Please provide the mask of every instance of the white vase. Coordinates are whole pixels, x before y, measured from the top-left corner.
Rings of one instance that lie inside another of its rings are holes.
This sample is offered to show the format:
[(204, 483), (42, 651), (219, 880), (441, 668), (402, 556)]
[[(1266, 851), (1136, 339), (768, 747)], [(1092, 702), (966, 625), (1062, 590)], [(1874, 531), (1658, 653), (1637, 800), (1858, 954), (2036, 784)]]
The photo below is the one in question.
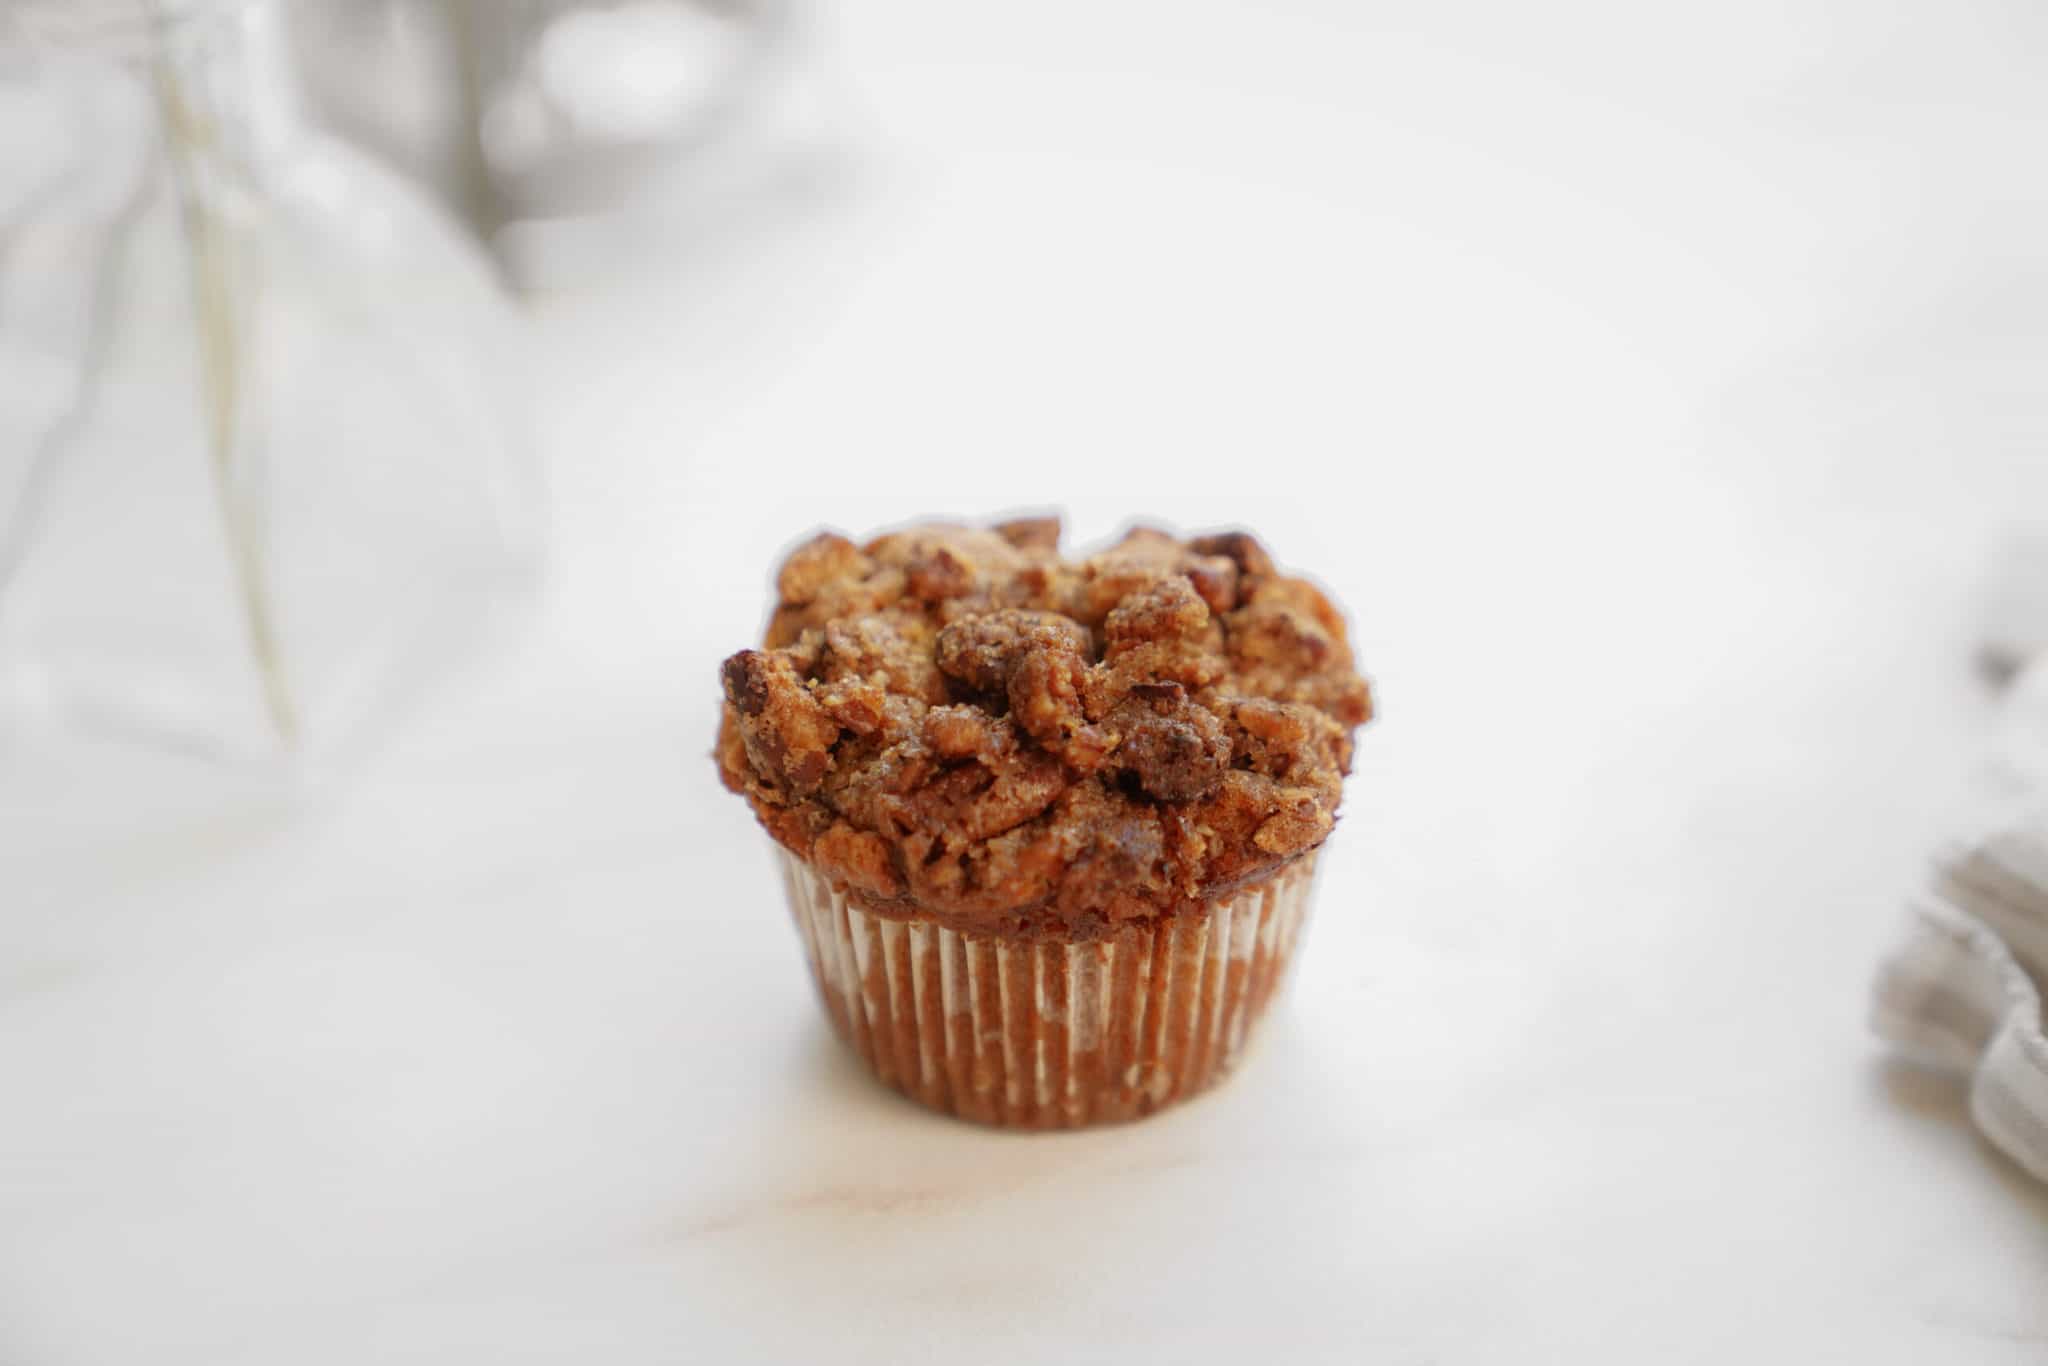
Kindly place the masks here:
[(516, 324), (485, 257), (425, 194), (297, 118), (278, 57), (272, 3), (0, 0), (0, 110), (0, 667), (15, 714), (33, 723), (76, 722), (228, 757), (318, 763), (360, 751), (421, 687), (443, 676), (529, 596), (539, 560), (539, 498), (513, 371)]

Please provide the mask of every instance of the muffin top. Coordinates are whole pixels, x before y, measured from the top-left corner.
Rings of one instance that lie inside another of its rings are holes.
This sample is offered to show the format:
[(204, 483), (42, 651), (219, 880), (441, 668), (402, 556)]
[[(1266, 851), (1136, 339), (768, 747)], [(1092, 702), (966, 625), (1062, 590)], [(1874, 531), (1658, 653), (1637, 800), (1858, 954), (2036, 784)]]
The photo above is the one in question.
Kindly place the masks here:
[(1370, 691), (1354, 667), (1341, 615), (1312, 583), (1282, 574), (1252, 536), (1234, 531), (1182, 539), (1143, 526), (1086, 559), (1062, 559), (1058, 518), (1030, 518), (983, 529), (935, 524), (884, 534), (861, 546), (827, 531), (796, 548), (782, 565), (764, 648), (739, 651), (722, 664), (725, 702), (716, 755), (721, 775), (775, 838), (872, 909), (937, 915), (991, 933), (1096, 937), (1126, 920), (1172, 913), (1256, 879), (1313, 850), (1331, 831), (1352, 752), (1351, 731), (1371, 716)]

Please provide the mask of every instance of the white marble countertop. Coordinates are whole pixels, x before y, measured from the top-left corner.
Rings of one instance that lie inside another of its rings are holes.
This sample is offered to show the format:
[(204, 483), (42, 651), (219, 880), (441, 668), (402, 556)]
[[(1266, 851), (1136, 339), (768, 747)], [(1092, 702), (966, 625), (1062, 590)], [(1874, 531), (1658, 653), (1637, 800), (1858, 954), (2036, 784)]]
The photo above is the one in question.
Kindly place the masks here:
[[(2048, 288), (2042, 14), (2031, 5), (1448, 6), (1372, 19), (1350, 4), (954, 7), (875, 0), (841, 14), (815, 60), (844, 74), (827, 144), (663, 237), (677, 259), (535, 305), (542, 430), (558, 502), (557, 572), (531, 637), (469, 692), (441, 697), (344, 793), (290, 805), (188, 763), (31, 737), (0, 761), (0, 1359), (5, 1365), (741, 1361), (2038, 1362), (2048, 1350), (2048, 1197), (1975, 1139), (1948, 1084), (1884, 1064), (1860, 1022), (1870, 966), (1984, 727), (1988, 700), (1968, 669), (1977, 573), (2008, 525), (2048, 517)], [(756, 629), (770, 559), (808, 525), (1062, 502), (1083, 539), (1141, 511), (1189, 526), (1244, 520), (1349, 603), (1379, 693), (1298, 975), (1244, 1071), (1220, 1092), (1143, 1125), (1077, 1135), (1010, 1137), (930, 1116), (870, 1084), (822, 1026), (762, 841), (708, 764), (716, 661)]]

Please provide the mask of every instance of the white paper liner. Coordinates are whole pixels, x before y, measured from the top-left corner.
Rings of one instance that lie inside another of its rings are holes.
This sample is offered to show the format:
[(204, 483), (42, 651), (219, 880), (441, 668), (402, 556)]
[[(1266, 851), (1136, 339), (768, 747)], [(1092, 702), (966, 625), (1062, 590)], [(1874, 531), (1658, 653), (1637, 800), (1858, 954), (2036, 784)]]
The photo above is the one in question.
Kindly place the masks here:
[(976, 1121), (1010, 1127), (1060, 1128), (1137, 1118), (1194, 1094), (1221, 1079), (1239, 1059), (1250, 1033), (1281, 984), (1307, 915), (1317, 857), (1313, 852), (1265, 880), (1197, 911), (1123, 929), (1111, 938), (1090, 942), (1018, 940), (961, 932), (927, 918), (903, 920), (875, 914), (833, 888), (806, 863), (778, 846), (790, 902), (821, 997), (835, 1029), (885, 1084), (932, 1108)]

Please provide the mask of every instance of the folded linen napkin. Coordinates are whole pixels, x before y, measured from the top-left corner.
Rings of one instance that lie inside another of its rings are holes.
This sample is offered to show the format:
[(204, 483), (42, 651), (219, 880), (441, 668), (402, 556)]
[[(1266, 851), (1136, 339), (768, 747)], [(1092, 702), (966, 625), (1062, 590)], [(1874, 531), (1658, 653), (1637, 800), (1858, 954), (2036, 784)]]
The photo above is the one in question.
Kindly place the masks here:
[(2002, 707), (1990, 760), (1982, 776), (1988, 814), (1979, 814), (1970, 830), (1937, 852), (1929, 885), (1910, 902), (1907, 930), (1879, 967), (1870, 1014), (1875, 1031), (1906, 1056), (1969, 1077), (1971, 1117), (1983, 1133), (2029, 1173), (2048, 1182), (2048, 1041), (2043, 1032), (2043, 985), (2048, 983), (2048, 652), (2048, 541), (2022, 547), (2009, 554), (1993, 596), (1983, 659), (1994, 672), (2017, 674)]

